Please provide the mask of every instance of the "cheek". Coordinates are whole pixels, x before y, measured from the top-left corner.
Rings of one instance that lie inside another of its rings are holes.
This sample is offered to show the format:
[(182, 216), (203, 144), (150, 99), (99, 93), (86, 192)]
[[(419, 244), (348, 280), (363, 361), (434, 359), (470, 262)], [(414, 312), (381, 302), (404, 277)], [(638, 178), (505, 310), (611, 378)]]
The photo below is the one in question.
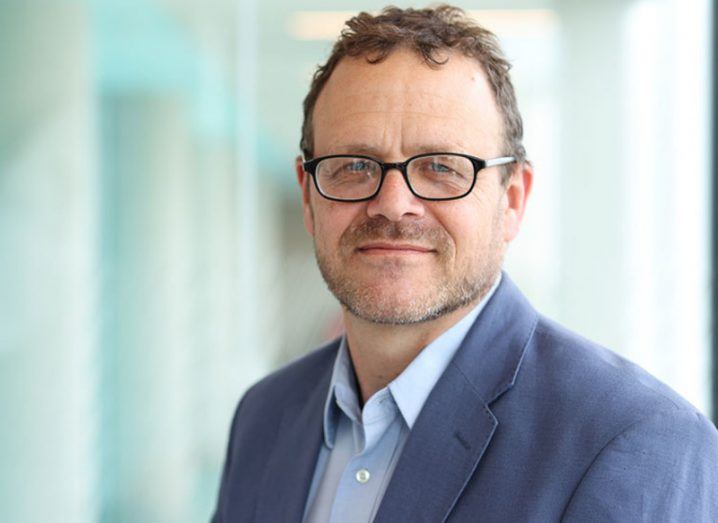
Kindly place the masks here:
[(309, 235), (315, 237), (314, 215), (313, 208), (311, 204), (304, 204), (303, 211), (303, 220), (305, 228)]
[(491, 206), (488, 198), (478, 198), (465, 202), (472, 204), (467, 206), (452, 206), (445, 209), (439, 222), (450, 237), (452, 242), (450, 256), (458, 260), (472, 260), (486, 252), (495, 242), (495, 235), (500, 234), (504, 225), (502, 220), (503, 214), (495, 202)]
[(336, 249), (339, 243), (341, 236), (352, 224), (358, 218), (361, 211), (357, 207), (362, 204), (352, 204), (333, 202), (326, 200), (322, 202), (314, 202), (314, 233), (316, 243)]
[(464, 215), (464, 213), (451, 211), (437, 216), (435, 227), (440, 227), (445, 237), (445, 241), (443, 257), (452, 264), (461, 263), (461, 260), (467, 257), (474, 250), (475, 244), (475, 232), (470, 226), (469, 215)]

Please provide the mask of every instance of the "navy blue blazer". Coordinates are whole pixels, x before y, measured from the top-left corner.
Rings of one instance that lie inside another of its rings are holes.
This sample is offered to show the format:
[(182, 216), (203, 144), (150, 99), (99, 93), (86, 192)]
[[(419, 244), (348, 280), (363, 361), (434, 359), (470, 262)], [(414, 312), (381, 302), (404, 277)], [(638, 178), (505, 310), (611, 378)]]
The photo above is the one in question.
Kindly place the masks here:
[[(632, 363), (572, 333), (537, 314), (506, 274), (429, 396), (409, 436), (374, 520), (378, 522), (477, 522), (627, 521), (718, 522), (718, 433), (713, 425), (675, 392)], [(239, 403), (233, 421), (214, 522), (298, 523), (301, 519), (322, 438), (322, 414), (338, 343), (334, 342), (278, 370), (250, 388)]]

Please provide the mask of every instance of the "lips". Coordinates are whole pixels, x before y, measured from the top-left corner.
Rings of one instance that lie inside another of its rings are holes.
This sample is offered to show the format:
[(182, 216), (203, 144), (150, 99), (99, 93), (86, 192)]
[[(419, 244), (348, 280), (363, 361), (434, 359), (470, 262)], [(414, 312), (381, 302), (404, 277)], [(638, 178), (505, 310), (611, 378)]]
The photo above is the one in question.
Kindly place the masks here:
[(435, 252), (435, 249), (419, 245), (404, 243), (378, 242), (371, 242), (359, 246), (357, 250), (364, 253), (389, 254), (410, 254), (414, 253), (418, 254)]

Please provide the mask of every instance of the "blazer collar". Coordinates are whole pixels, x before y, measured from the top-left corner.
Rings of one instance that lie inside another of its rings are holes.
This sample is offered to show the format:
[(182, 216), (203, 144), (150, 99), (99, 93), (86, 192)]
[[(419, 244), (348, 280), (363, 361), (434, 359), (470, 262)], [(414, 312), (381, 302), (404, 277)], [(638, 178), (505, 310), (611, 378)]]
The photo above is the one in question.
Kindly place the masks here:
[(445, 521), (478, 465), (499, 423), (488, 406), (514, 384), (526, 347), (538, 321), (538, 315), (505, 273), (500, 285), (470, 330), (461, 346), (428, 398), (407, 440), (375, 518), (376, 523), (400, 521)]

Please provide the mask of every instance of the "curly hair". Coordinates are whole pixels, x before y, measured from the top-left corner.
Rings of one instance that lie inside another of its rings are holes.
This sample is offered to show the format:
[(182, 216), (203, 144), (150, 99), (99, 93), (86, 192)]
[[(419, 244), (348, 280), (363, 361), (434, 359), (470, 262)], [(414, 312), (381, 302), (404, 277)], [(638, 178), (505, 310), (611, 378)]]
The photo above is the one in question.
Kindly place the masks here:
[[(310, 89), (303, 103), (304, 117), (300, 147), (305, 159), (313, 158), (313, 111), (320, 93), (339, 62), (346, 57), (365, 57), (368, 63), (373, 64), (383, 61), (397, 47), (411, 50), (420, 55), (428, 66), (437, 68), (448, 61), (448, 57), (441, 58), (441, 51), (454, 50), (477, 61), (485, 71), (504, 124), (503, 137), (505, 153), (515, 157), (518, 163), (526, 161), (526, 154), (523, 144), (523, 125), (509, 73), (511, 66), (503, 54), (496, 35), (475, 23), (462, 9), (448, 5), (440, 5), (434, 8), (416, 9), (403, 9), (391, 6), (384, 9), (377, 15), (362, 12), (347, 21), (326, 63), (318, 67), (313, 76)], [(510, 175), (510, 166), (505, 166), (504, 181)]]

